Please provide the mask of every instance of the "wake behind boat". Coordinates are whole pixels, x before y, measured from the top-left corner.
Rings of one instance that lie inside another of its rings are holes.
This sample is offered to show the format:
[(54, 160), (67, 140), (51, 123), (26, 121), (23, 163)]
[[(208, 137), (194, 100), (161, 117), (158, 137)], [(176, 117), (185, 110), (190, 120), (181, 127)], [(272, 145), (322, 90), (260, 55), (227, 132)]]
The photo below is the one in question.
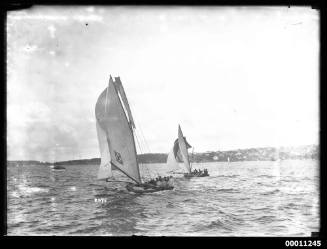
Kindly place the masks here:
[[(175, 141), (173, 147), (168, 155), (167, 160), (167, 164), (168, 168), (172, 170), (172, 171), (180, 169), (179, 164), (180, 163), (182, 162), (187, 172), (182, 174), (187, 178), (196, 177), (202, 177), (209, 176), (207, 169), (201, 170), (196, 170), (196, 169), (192, 171), (192, 169), (189, 158), (188, 149), (192, 147), (186, 140), (186, 137), (184, 137), (181, 128), (179, 124), (178, 129), (178, 137)], [(181, 173), (177, 172), (175, 173), (179, 174)]]
[(142, 193), (154, 192), (173, 189), (170, 178), (162, 178), (145, 182), (143, 182), (141, 178), (134, 137), (135, 125), (127, 98), (122, 84), (119, 77), (115, 77), (114, 81), (110, 75), (108, 87), (102, 92), (98, 98), (95, 109), (96, 125), (101, 157), (101, 161), (98, 173), (98, 180), (108, 180), (113, 179), (112, 168), (113, 167), (121, 172), (135, 183), (129, 182), (126, 187), (129, 192)]

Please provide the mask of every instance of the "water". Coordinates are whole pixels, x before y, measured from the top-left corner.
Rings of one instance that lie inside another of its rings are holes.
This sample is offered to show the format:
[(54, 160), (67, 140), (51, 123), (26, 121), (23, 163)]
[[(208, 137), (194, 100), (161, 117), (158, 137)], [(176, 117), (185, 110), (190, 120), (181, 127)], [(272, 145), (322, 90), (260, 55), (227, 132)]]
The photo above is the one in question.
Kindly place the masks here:
[[(194, 164), (194, 168), (207, 168), (211, 177), (187, 179), (175, 174), (174, 182), (175, 190), (144, 194), (129, 193), (125, 188), (125, 183), (108, 183), (96, 181), (97, 165), (66, 166), (66, 171), (52, 171), (48, 166), (18, 166), (8, 167), (7, 179), (8, 199), (7, 223), (8, 235), (112, 235), (116, 236), (127, 235), (168, 236), (310, 236), (311, 232), (319, 230), (319, 162), (312, 160), (292, 160), (277, 162), (242, 162)], [(154, 177), (157, 173), (165, 174), (165, 164), (153, 164), (142, 168), (142, 176), (150, 172)], [(118, 179), (125, 179), (116, 172), (114, 172)]]

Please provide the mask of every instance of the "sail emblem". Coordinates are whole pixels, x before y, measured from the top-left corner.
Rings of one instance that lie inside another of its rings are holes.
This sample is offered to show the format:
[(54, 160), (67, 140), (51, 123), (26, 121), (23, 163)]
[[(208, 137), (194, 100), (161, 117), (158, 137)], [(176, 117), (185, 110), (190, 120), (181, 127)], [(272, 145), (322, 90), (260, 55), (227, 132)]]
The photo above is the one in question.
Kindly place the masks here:
[(121, 164), (123, 164), (122, 158), (120, 153), (119, 153), (115, 151), (114, 150), (115, 156), (115, 157), (118, 163), (119, 162)]

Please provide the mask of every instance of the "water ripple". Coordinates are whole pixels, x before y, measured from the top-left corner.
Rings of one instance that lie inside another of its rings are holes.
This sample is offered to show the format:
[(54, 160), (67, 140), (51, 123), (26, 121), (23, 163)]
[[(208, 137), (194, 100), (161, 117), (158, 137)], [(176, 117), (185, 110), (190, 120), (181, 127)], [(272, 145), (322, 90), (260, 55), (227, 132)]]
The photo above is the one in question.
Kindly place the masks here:
[[(312, 160), (299, 163), (286, 161), (281, 164), (265, 162), (233, 162), (232, 167), (222, 163), (199, 164), (199, 168), (207, 168), (212, 176), (203, 178), (186, 179), (181, 176), (174, 177), (174, 190), (145, 194), (134, 194), (127, 191), (124, 183), (113, 184), (96, 181), (97, 165), (66, 166), (66, 171), (54, 172), (45, 167), (36, 166), (16, 167), (9, 167), (7, 176), (8, 200), (8, 234), (13, 235), (69, 235), (128, 236), (132, 235), (163, 236), (292, 236), (296, 235), (303, 236), (319, 230), (319, 196), (317, 190), (319, 179), (317, 172), (318, 163)], [(153, 169), (157, 172), (165, 172), (165, 164), (147, 165), (148, 170)], [(115, 171), (115, 178), (127, 180), (124, 176)]]

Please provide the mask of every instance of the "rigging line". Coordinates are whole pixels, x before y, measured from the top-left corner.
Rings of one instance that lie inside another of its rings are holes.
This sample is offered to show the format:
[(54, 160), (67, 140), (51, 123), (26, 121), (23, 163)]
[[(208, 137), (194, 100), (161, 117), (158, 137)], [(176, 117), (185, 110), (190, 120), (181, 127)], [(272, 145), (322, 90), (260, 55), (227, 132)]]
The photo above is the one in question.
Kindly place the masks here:
[[(138, 126), (140, 131), (142, 130), (140, 125), (139, 124), (139, 123), (136, 118), (134, 114), (134, 121)], [(129, 103), (130, 109), (132, 113), (132, 109), (135, 107), (131, 104), (133, 103)], [(137, 139), (137, 143), (139, 144), (140, 150), (141, 148), (141, 147), (137, 137), (136, 132), (135, 131), (135, 135)], [(153, 170), (157, 176), (159, 176), (158, 172), (154, 169)], [(144, 166), (147, 170), (149, 173), (149, 170), (147, 166), (143, 164)], [(149, 147), (148, 145), (148, 149), (151, 154)], [(142, 139), (145, 141), (145, 138)], [(149, 174), (150, 176), (152, 175), (150, 174)]]
[[(137, 143), (140, 150), (141, 154), (143, 154), (141, 146), (137, 135), (136, 132), (134, 132)], [(143, 164), (142, 163), (143, 168), (144, 166), (147, 172), (148, 176), (150, 176), (150, 174), (148, 168)]]
[(150, 154), (151, 152), (150, 148), (145, 137), (142, 129), (140, 125), (139, 124), (138, 122), (139, 128), (140, 126), (140, 132), (146, 146), (149, 152)]
[[(151, 153), (150, 149), (145, 138), (143, 134), (142, 129), (138, 121), (135, 119), (135, 121), (137, 124), (139, 128), (141, 136), (142, 139), (143, 137), (143, 141), (145, 145), (146, 145), (149, 152), (150, 153)], [(145, 167), (147, 171), (149, 176), (151, 176), (150, 172), (147, 166), (144, 164), (144, 168)], [(156, 174), (158, 177), (159, 175), (157, 171), (153, 169), (153, 170)]]
[[(146, 164), (143, 164), (143, 166), (146, 170), (148, 174), (148, 175), (151, 179), (151, 174), (149, 169)], [(153, 168), (154, 173), (158, 176), (159, 176), (159, 173), (154, 169)], [(138, 143), (139, 143), (138, 138), (136, 132), (135, 134), (136, 138)]]
[[(134, 121), (136, 124), (138, 128), (138, 133), (140, 136), (140, 141), (143, 142), (144, 145), (145, 145), (144, 141), (141, 141), (141, 137), (143, 140), (142, 135), (139, 131), (141, 131), (141, 125), (140, 127), (139, 122), (136, 121), (136, 117), (134, 120)], [(144, 146), (143, 147), (142, 145), (143, 149), (144, 149)]]
[[(149, 151), (150, 154), (151, 152), (150, 148), (146, 140), (144, 135), (140, 124), (135, 117), (135, 114), (134, 116), (134, 121), (137, 125), (139, 127), (140, 133), (141, 136), (146, 146), (148, 151)], [(131, 103), (129, 103), (130, 109), (132, 113), (132, 109), (134, 109), (134, 105)]]
[(143, 154), (143, 150), (140, 143), (136, 132), (134, 132), (135, 137), (136, 139), (140, 154)]

